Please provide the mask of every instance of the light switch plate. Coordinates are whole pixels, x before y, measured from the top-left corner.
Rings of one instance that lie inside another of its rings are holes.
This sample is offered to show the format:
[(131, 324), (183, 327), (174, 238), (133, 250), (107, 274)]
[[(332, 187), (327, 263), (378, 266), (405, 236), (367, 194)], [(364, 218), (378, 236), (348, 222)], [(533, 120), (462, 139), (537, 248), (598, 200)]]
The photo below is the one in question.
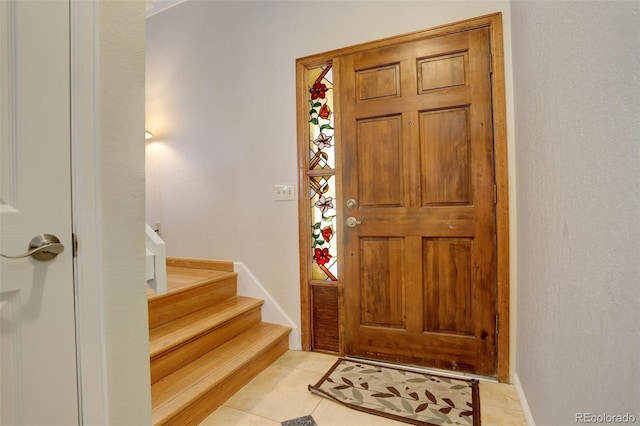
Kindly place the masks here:
[(274, 201), (295, 201), (295, 184), (281, 184), (274, 186)]

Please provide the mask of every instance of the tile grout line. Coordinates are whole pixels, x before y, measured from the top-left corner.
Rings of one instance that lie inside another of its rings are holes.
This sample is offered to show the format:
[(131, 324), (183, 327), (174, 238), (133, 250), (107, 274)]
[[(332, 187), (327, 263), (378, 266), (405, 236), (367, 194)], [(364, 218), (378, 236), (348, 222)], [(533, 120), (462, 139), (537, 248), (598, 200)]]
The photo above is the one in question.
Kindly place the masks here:
[[(322, 398), (318, 396), (318, 401), (309, 414), (315, 423), (317, 424), (316, 420), (313, 416), (313, 415), (316, 411), (322, 402)], [(306, 372), (307, 373), (312, 373), (317, 374), (317, 371), (309, 370), (308, 370), (304, 368), (293, 367), (294, 369)], [(306, 389), (304, 389), (308, 392), (310, 391)], [(312, 383), (308, 383), (307, 385), (308, 385)], [(317, 425), (320, 426), (322, 425)]]
[[(317, 410), (319, 406), (322, 401), (322, 397), (318, 397), (318, 402), (317, 402), (309, 414), (313, 419), (313, 413)], [(293, 367), (294, 369), (306, 372), (311, 372), (315, 374), (317, 372), (304, 369), (296, 367)], [(308, 392), (308, 389), (305, 390)], [(314, 421), (315, 423), (315, 418)]]
[(257, 417), (265, 420), (281, 424), (283, 422), (281, 422), (277, 420), (266, 417), (263, 416), (258, 414), (243, 410), (229, 406), (225, 404), (223, 404), (217, 408), (223, 407), (249, 415), (253, 417)]

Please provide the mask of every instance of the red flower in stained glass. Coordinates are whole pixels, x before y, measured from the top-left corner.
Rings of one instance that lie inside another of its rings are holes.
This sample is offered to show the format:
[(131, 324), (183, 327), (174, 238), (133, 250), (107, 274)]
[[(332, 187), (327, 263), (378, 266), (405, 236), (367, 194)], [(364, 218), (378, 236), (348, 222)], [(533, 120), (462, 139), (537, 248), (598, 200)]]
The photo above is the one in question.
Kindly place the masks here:
[(324, 99), (326, 91), (328, 90), (325, 84), (317, 82), (313, 84), (312, 88), (310, 88), (310, 92), (312, 100), (315, 100), (319, 98)]
[(328, 248), (315, 248), (314, 253), (314, 259), (317, 263), (317, 264), (321, 266), (326, 264), (331, 258), (332, 256), (328, 253)]
[(323, 238), (326, 242), (329, 242), (333, 235), (333, 230), (329, 225), (321, 230), (321, 234)]
[(323, 119), (328, 119), (331, 113), (331, 111), (327, 104), (325, 103), (321, 108), (318, 114), (319, 117)]

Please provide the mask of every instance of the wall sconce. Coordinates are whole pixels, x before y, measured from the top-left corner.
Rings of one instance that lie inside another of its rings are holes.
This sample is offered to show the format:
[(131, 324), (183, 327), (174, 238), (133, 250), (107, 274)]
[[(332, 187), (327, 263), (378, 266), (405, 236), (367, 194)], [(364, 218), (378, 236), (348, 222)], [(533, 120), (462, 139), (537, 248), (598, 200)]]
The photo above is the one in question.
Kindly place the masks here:
[(153, 134), (148, 131), (145, 131), (145, 140), (148, 140), (153, 138)]

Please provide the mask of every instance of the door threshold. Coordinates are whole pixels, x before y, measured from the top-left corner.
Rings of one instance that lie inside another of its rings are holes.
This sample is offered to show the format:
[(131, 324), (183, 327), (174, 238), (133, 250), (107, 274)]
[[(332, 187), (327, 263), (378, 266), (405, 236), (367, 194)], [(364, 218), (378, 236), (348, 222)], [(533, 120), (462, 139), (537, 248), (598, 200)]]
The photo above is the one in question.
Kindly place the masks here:
[(415, 372), (437, 375), (453, 378), (462, 379), (475, 379), (479, 381), (493, 383), (500, 383), (495, 377), (474, 374), (470, 373), (456, 372), (435, 368), (423, 367), (407, 364), (394, 363), (376, 360), (361, 357), (345, 356), (346, 359), (354, 361), (360, 361), (379, 366), (392, 368), (396, 367), (400, 367), (407, 370)]

